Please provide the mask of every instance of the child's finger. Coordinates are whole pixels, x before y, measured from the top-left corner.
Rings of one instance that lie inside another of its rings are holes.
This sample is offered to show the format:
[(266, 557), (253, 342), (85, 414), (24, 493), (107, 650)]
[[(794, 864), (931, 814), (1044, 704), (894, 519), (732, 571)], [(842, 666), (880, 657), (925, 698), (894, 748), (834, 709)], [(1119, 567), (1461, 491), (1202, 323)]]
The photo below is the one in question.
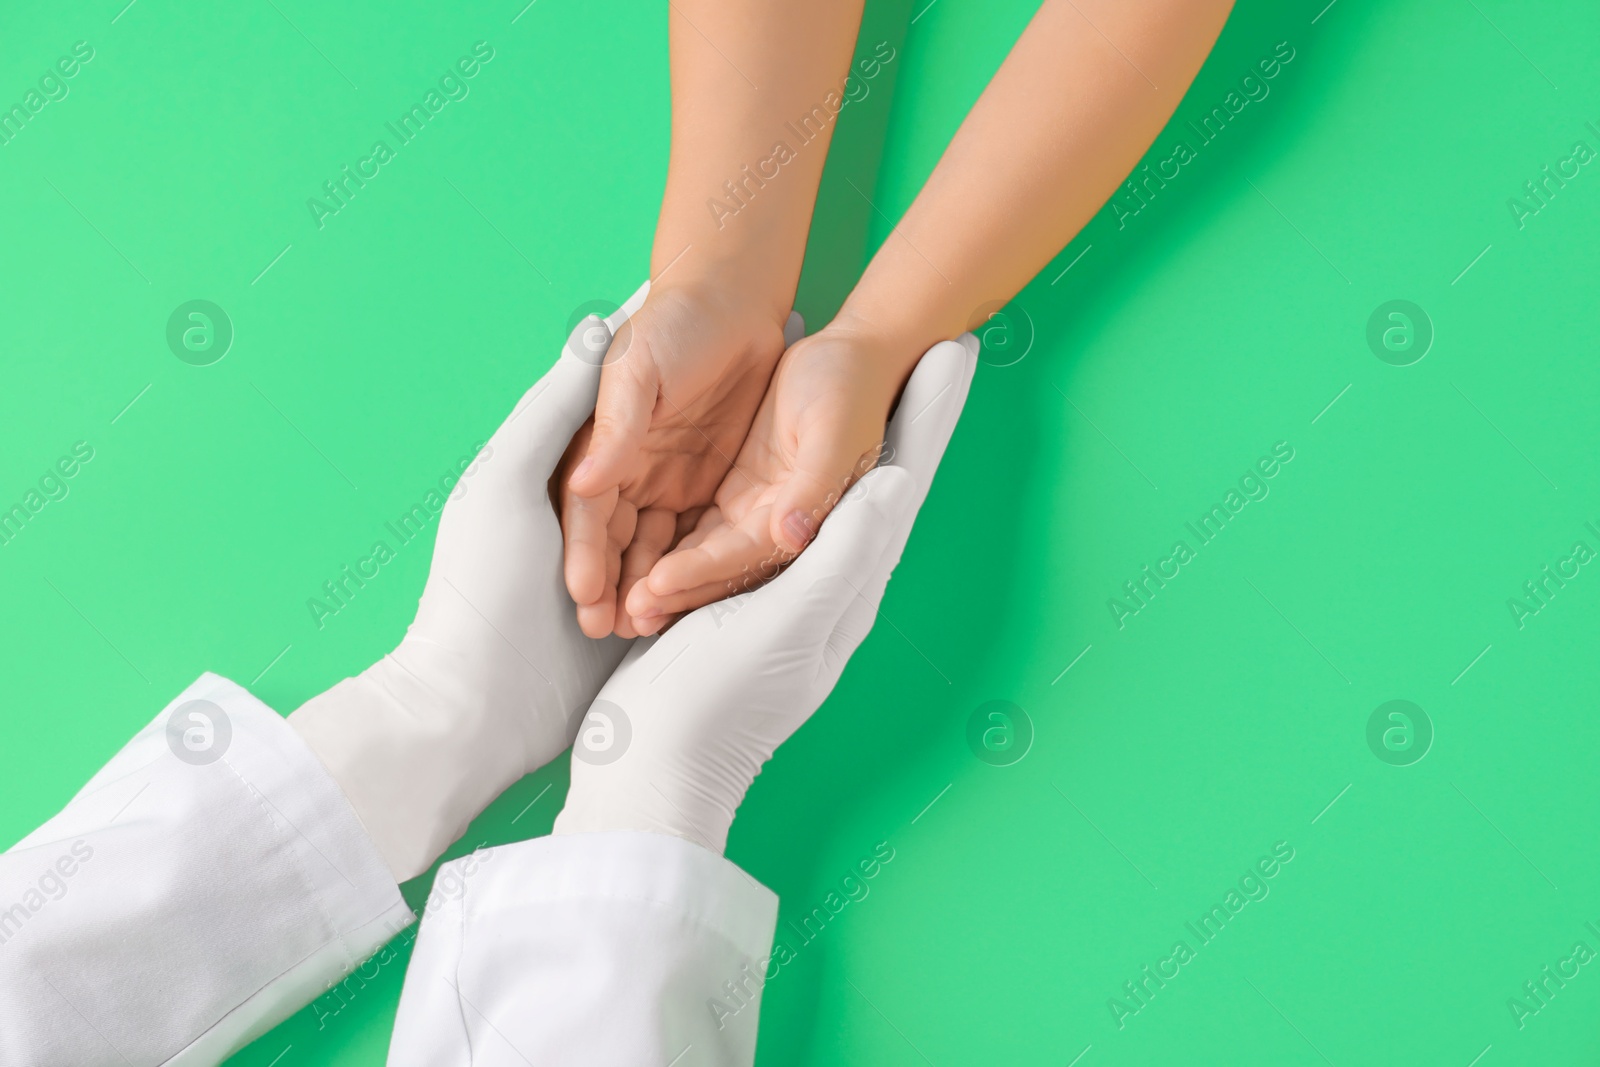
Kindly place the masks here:
[[(620, 577), (617, 594), (617, 605), (626, 605), (633, 586), (644, 578), (655, 564), (670, 548), (678, 526), (678, 516), (668, 509), (650, 508), (639, 513), (633, 540), (622, 553)], [(631, 616), (625, 609), (616, 612), (615, 629), (617, 636), (627, 638), (639, 636)]]

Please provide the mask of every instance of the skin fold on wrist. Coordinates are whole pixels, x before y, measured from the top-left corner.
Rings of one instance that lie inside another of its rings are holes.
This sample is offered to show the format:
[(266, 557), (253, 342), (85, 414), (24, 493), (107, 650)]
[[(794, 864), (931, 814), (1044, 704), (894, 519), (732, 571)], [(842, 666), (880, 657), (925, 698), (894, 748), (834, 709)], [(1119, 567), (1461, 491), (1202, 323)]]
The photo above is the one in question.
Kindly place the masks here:
[(738, 259), (713, 261), (707, 256), (703, 262), (689, 262), (693, 249), (676, 264), (653, 277), (649, 301), (658, 302), (670, 296), (681, 296), (691, 305), (731, 313), (737, 318), (753, 312), (781, 330), (792, 306), (794, 289), (763, 277)]
[(876, 362), (890, 394), (896, 396), (925, 352), (938, 342), (959, 336), (963, 329), (954, 329), (942, 333), (938, 324), (930, 324), (900, 313), (888, 312), (848, 301), (824, 331), (845, 339)]

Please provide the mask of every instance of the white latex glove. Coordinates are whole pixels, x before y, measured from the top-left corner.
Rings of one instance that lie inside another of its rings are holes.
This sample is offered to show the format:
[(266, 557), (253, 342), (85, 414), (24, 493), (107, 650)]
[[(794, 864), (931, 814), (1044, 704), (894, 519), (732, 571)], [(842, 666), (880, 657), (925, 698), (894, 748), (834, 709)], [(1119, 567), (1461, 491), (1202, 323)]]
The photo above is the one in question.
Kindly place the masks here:
[(857, 482), (826, 520), (813, 544), (777, 579), (760, 589), (695, 611), (658, 639), (639, 639), (586, 715), (574, 746), (570, 792), (553, 830), (557, 834), (636, 829), (679, 836), (721, 854), (734, 813), (766, 759), (821, 705), (876, 618), (877, 609), (966, 398), (976, 361), (977, 341), (966, 334), (959, 341), (939, 343), (922, 358), (908, 383), (887, 432), (886, 462)]
[(555, 365), (534, 385), (488, 442), (443, 509), (429, 575), (415, 619), (397, 649), (370, 668), (309, 701), (289, 718), (344, 791), (399, 882), (422, 873), (488, 803), (524, 774), (541, 767), (570, 744), (580, 717), (624, 653), (626, 642), (584, 637), (562, 577), (562, 533), (548, 494), (549, 481), (573, 435), (594, 410), (603, 355), (613, 332), (643, 300), (643, 288), (607, 321), (591, 316), (574, 330)]

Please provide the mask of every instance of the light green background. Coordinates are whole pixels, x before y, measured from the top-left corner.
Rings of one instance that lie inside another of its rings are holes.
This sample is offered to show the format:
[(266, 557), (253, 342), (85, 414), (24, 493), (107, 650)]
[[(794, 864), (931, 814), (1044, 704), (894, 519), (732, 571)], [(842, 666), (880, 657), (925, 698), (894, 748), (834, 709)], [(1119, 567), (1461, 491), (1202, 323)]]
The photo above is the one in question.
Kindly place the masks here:
[[(1595, 648), (1600, 578), (1589, 565), (1519, 630), (1506, 601), (1580, 539), (1600, 549), (1595, 416), (1600, 167), (1588, 165), (1520, 229), (1506, 201), (1600, 126), (1600, 12), (1591, 4), (1461, 0), (1242, 2), (1153, 159), (1282, 41), (1293, 62), (1125, 228), (1105, 210), (1008, 310), (1013, 366), (985, 366), (875, 629), (829, 702), (763, 772), (735, 824), (728, 854), (781, 894), (783, 923), (808, 913), (881, 841), (895, 858), (766, 988), (759, 1062), (773, 1065), (900, 1064), (1579, 1064), (1600, 1054), (1600, 966), (1589, 965), (1519, 1030), (1506, 1001), (1600, 926)], [(0, 155), (0, 503), (9, 506), (79, 440), (96, 456), (0, 555), (0, 676), (5, 679), (0, 841), (12, 843), (48, 816), (200, 670), (227, 673), (284, 713), (393, 646), (415, 606), (428, 553), (411, 547), (320, 631), (305, 606), (326, 578), (365, 551), (552, 361), (574, 307), (627, 295), (643, 277), (669, 140), (664, 4), (556, 1), (411, 5), (96, 0), (9, 8), (0, 37), (0, 100), (9, 105), (80, 38), (96, 56)], [(815, 326), (834, 309), (888, 226), (844, 178), (896, 219), (1032, 11), (1030, 3), (873, 2), (860, 49), (888, 39), (898, 55), (841, 123), (798, 304)], [(233, 1061), (256, 1065), (381, 1064), (403, 975), (395, 962), (349, 999), (300, 1013)], [(470, 89), (319, 232), (304, 203), (480, 39), (497, 49)], [(1120, 630), (1106, 603), (1280, 440), (1295, 450), (1270, 487)], [(1296, 850), (1269, 888), (1120, 1030), (1107, 1004), (1280, 840)], [(461, 846), (545, 832), (561, 802), (564, 766), (515, 785)], [(168, 313), (194, 297), (224, 306), (237, 329), (231, 353), (210, 368), (181, 364), (163, 340)], [(1417, 702), (1437, 731), (1428, 756), (1407, 768), (1382, 763), (1366, 745), (1367, 716), (1391, 698)], [(1368, 314), (1395, 297), (1425, 308), (1437, 337), (1421, 363), (1394, 368), (1366, 348)], [(995, 698), (1023, 706), (1037, 737), (1020, 763), (994, 768), (967, 749), (968, 716)]]

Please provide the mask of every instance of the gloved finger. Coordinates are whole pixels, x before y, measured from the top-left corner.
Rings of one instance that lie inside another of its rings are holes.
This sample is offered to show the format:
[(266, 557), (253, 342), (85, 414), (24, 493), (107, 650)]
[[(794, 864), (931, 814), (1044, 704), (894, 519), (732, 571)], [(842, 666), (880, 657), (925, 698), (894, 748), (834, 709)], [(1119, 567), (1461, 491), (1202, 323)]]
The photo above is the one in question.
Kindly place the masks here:
[(792, 310), (786, 320), (783, 330), (784, 348), (791, 347), (806, 336), (804, 319), (800, 312)]
[[(600, 380), (600, 368), (586, 362), (575, 354), (569, 342), (555, 363), (524, 395), (491, 439), (491, 443), (511, 456), (525, 457), (531, 469), (545, 480), (554, 471), (570, 441), (593, 412)], [(585, 327), (581, 323), (574, 334)]]
[(912, 476), (898, 467), (880, 467), (864, 476), (835, 509), (810, 547), (778, 578), (754, 594), (750, 605), (763, 615), (776, 616), (779, 625), (809, 641), (825, 642), (854, 603), (863, 599), (875, 610), (888, 577), (882, 561), (898, 558), (898, 547), (919, 491)]
[[(617, 589), (617, 605), (627, 605), (631, 589), (646, 576), (654, 565), (671, 547), (678, 525), (678, 516), (670, 510), (661, 508), (649, 508), (639, 513), (633, 538), (622, 554), (621, 573)], [(628, 638), (640, 636), (630, 613), (623, 607), (617, 613), (614, 629), (618, 637)]]
[(648, 296), (652, 283), (648, 279), (618, 308), (602, 321), (613, 334), (640, 309)]
[[(843, 610), (824, 648), (823, 668), (837, 674), (874, 626), (888, 582), (901, 557), (909, 533), (964, 404), (976, 364), (975, 345), (968, 344), (970, 334), (957, 341), (937, 344), (920, 361), (903, 394), (886, 436), (885, 461), (893, 465), (880, 473), (886, 477), (891, 469), (905, 470), (910, 476), (908, 487), (891, 491), (906, 498), (888, 505), (895, 514), (895, 529), (858, 591), (857, 597)], [(860, 487), (869, 495), (887, 483), (880, 480), (874, 485)]]
[(857, 588), (863, 588), (875, 574), (877, 564), (905, 517), (913, 511), (916, 492), (915, 478), (899, 466), (884, 466), (867, 473), (844, 497), (809, 548), (797, 558), (780, 580), (787, 586), (804, 587), (837, 575), (849, 578)]
[(596, 343), (596, 329), (608, 336), (620, 328), (641, 305), (649, 282), (605, 321), (591, 315), (579, 323), (567, 337), (555, 364), (526, 392), (490, 440), (514, 456), (526, 456), (541, 478), (550, 477), (572, 437), (593, 412), (601, 379), (601, 365), (590, 351)]
[(932, 480), (964, 405), (976, 366), (977, 340), (967, 333), (960, 340), (939, 342), (920, 359), (907, 384), (886, 432), (886, 461), (912, 473), (921, 491), (916, 504), (918, 508)]
[(656, 403), (660, 383), (647, 341), (637, 333), (633, 319), (620, 327), (607, 352), (598, 390), (593, 431), (586, 454), (568, 480), (575, 493), (596, 495), (613, 486), (622, 485), (637, 467)]
[(860, 487), (868, 495), (892, 484), (886, 478), (889, 470), (903, 470), (910, 476), (906, 487), (891, 490), (897, 499), (889, 505), (895, 530), (886, 540), (880, 557), (866, 573), (855, 598), (841, 614), (825, 648), (824, 668), (838, 672), (872, 628), (893, 570), (898, 564), (911, 529), (964, 404), (976, 364), (975, 347), (969, 334), (957, 341), (934, 345), (919, 363), (907, 385), (886, 434), (885, 462), (893, 466), (882, 471), (874, 485)]
[[(822, 671), (835, 678), (842, 672), (845, 664), (864, 640), (876, 622), (889, 578), (899, 561), (905, 541), (900, 529), (886, 541), (877, 563), (870, 569), (866, 582), (856, 591), (857, 595), (848, 603), (836, 622), (824, 645), (821, 666)], [(902, 530), (908, 527), (908, 520), (902, 518), (900, 524)], [(917, 490), (912, 486), (907, 491), (914, 496)]]

